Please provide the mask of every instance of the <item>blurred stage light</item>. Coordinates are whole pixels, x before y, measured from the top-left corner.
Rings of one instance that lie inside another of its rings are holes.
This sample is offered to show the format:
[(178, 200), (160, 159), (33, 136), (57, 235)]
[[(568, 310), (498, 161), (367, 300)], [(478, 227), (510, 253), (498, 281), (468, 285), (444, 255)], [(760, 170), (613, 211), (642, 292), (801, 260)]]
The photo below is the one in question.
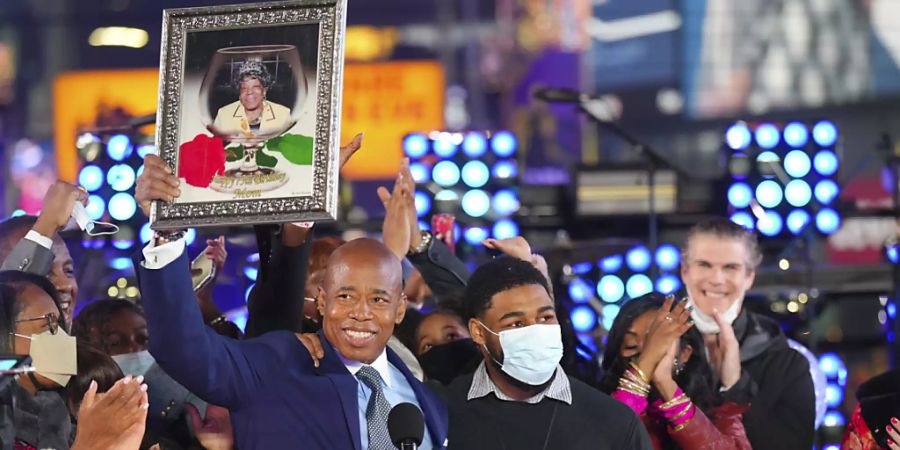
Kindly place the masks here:
[(462, 196), (461, 204), (463, 211), (468, 215), (475, 218), (484, 216), (490, 209), (491, 203), (490, 198), (484, 190), (469, 190)]
[(783, 220), (781, 216), (778, 212), (769, 210), (765, 214), (765, 216), (757, 221), (757, 228), (761, 234), (771, 237), (780, 234), (783, 228)]
[(516, 138), (510, 131), (499, 131), (492, 136), (491, 141), (491, 146), (494, 153), (498, 156), (504, 158), (512, 156), (516, 149)]
[(517, 166), (515, 161), (509, 160), (502, 160), (494, 164), (492, 168), (492, 173), (495, 178), (500, 179), (507, 179), (516, 177), (518, 174)]
[(733, 179), (740, 180), (746, 179), (752, 169), (750, 161), (747, 155), (742, 152), (735, 152), (728, 158), (728, 170)]
[(837, 172), (839, 165), (839, 160), (835, 152), (828, 150), (820, 150), (814, 157), (813, 164), (815, 171), (824, 176), (832, 176)]
[(652, 292), (654, 288), (653, 284), (649, 277), (643, 274), (635, 274), (630, 277), (626, 283), (626, 292), (629, 298), (633, 299), (642, 295)]
[(731, 215), (730, 220), (735, 223), (747, 229), (752, 231), (755, 227), (755, 222), (753, 216), (747, 212), (741, 211), (742, 212), (737, 212)]
[(777, 146), (780, 140), (780, 133), (777, 127), (769, 123), (763, 123), (756, 128), (755, 133), (756, 142), (762, 149), (771, 149)]
[(435, 196), (435, 201), (443, 201), (452, 202), (459, 201), (459, 195), (454, 191), (449, 189), (445, 189), (438, 192)]
[(823, 120), (815, 124), (813, 128), (813, 139), (819, 146), (828, 147), (834, 145), (837, 139), (837, 130), (833, 123), (827, 120)]
[(793, 180), (786, 185), (784, 192), (785, 200), (791, 205), (797, 207), (803, 207), (810, 203), (812, 196), (812, 190), (808, 183), (802, 180)]
[(475, 160), (476, 161), (470, 161), (463, 166), (461, 174), (463, 182), (471, 188), (479, 188), (485, 185), (489, 179), (489, 171), (487, 166), (483, 162)]
[(88, 203), (85, 207), (86, 212), (91, 219), (95, 221), (100, 220), (103, 216), (106, 208), (106, 204), (102, 197), (95, 195), (90, 195), (88, 198)]
[(819, 367), (822, 372), (828, 379), (832, 379), (836, 378), (841, 370), (846, 368), (841, 358), (836, 353), (828, 352), (821, 355), (818, 360)]
[(836, 408), (840, 406), (843, 401), (844, 397), (844, 393), (843, 388), (838, 385), (834, 383), (828, 383), (825, 390), (825, 402), (828, 408)]
[(836, 211), (830, 208), (826, 208), (819, 211), (816, 215), (816, 226), (821, 233), (828, 235), (837, 231), (840, 227), (841, 220)]
[(251, 266), (246, 266), (243, 268), (243, 272), (246, 277), (252, 281), (256, 282), (258, 275), (258, 268)]
[(255, 283), (253, 283), (249, 285), (245, 291), (245, 302), (248, 303), (249, 303), (249, 298), (250, 294), (255, 286)]
[(127, 257), (117, 257), (109, 260), (109, 267), (115, 270), (119, 271), (123, 271), (128, 269), (132, 267), (132, 262), (131, 258)]
[(406, 155), (413, 159), (418, 159), (423, 157), (427, 154), (428, 148), (428, 139), (424, 134), (418, 133), (414, 133), (406, 136), (403, 142), (403, 148)]
[(590, 285), (583, 279), (579, 277), (575, 277), (568, 285), (568, 291), (570, 299), (574, 302), (579, 303), (584, 303), (590, 300), (592, 290)]
[(451, 187), (458, 183), (460, 178), (460, 169), (453, 161), (441, 161), (434, 166), (432, 173), (433, 180), (438, 184), (444, 187)]
[(823, 421), (823, 425), (827, 427), (841, 427), (845, 426), (846, 422), (844, 415), (841, 412), (834, 410), (826, 412)]
[(583, 262), (572, 265), (572, 271), (577, 274), (582, 275), (588, 273), (593, 269), (593, 265), (589, 262)]
[(133, 168), (126, 164), (120, 164), (112, 166), (108, 171), (106, 179), (108, 184), (116, 191), (122, 192), (127, 190), (134, 186), (136, 178), (136, 176)]
[(671, 271), (677, 268), (680, 261), (680, 252), (676, 246), (669, 244), (665, 244), (658, 247), (655, 256), (655, 260), (658, 267), (664, 271)]
[(489, 237), (487, 228), (483, 227), (479, 227), (469, 227), (465, 229), (464, 233), (464, 237), (467, 243), (473, 246), (480, 246), (482, 242)]
[(741, 182), (736, 182), (729, 187), (727, 194), (728, 200), (731, 205), (737, 208), (745, 208), (749, 206), (753, 197), (753, 191), (747, 183)]
[(414, 202), (418, 218), (429, 214), (432, 205), (432, 201), (429, 195), (421, 191), (416, 191), (414, 195)]
[(624, 261), (623, 257), (620, 255), (613, 255), (604, 258), (599, 261), (599, 265), (602, 271), (609, 273), (613, 273), (618, 271), (622, 268)]
[(639, 246), (629, 250), (626, 254), (626, 263), (631, 270), (637, 272), (642, 272), (648, 269), (652, 261), (650, 252), (645, 246)]
[(438, 137), (434, 142), (433, 147), (434, 153), (438, 156), (445, 159), (452, 158), (456, 153), (458, 149), (457, 145), (454, 142), (452, 133), (446, 132), (441, 132)]
[(811, 218), (808, 212), (802, 209), (795, 209), (788, 214), (786, 220), (786, 226), (791, 233), (795, 235), (799, 234), (810, 222)]
[(111, 241), (114, 248), (121, 250), (127, 250), (133, 247), (135, 243), (135, 235), (134, 231), (131, 227), (126, 225), (121, 227), (119, 231), (113, 235)]
[(668, 295), (673, 293), (681, 288), (681, 283), (680, 279), (676, 276), (671, 274), (667, 274), (659, 277), (656, 282), (656, 291), (664, 295)]
[(413, 178), (416, 183), (425, 183), (430, 180), (431, 170), (424, 164), (420, 162), (410, 163), (410, 172)]
[(601, 278), (597, 284), (597, 293), (601, 300), (607, 303), (614, 303), (620, 301), (625, 294), (625, 285), (620, 277), (613, 275), (606, 275)]
[(570, 315), (572, 322), (572, 324), (576, 332), (587, 332), (591, 330), (596, 326), (597, 318), (595, 311), (588, 305), (579, 305), (572, 309)]
[(781, 162), (781, 158), (777, 153), (770, 151), (764, 151), (759, 154), (756, 159), (758, 172), (765, 178), (771, 178), (776, 175)]
[(888, 303), (886, 306), (886, 312), (888, 316), (892, 320), (896, 318), (897, 312), (897, 308), (895, 303)]
[(787, 174), (795, 178), (801, 178), (805, 176), (810, 172), (811, 166), (811, 161), (808, 154), (801, 150), (794, 150), (787, 153), (784, 159), (784, 167)]
[(463, 143), (463, 150), (466, 155), (472, 158), (479, 158), (484, 155), (487, 150), (487, 142), (485, 137), (482, 133), (476, 132), (471, 132), (465, 135)]
[(196, 229), (192, 228), (188, 228), (186, 232), (185, 237), (185, 243), (189, 246), (193, 244), (196, 239), (197, 233), (196, 234)]
[(141, 227), (139, 234), (139, 237), (142, 244), (149, 243), (153, 236), (153, 232), (150, 227), (150, 223), (148, 222)]
[(143, 159), (149, 154), (156, 154), (156, 147), (152, 144), (142, 144), (137, 147), (136, 152), (141, 159)]
[(791, 122), (784, 127), (784, 140), (791, 148), (802, 148), (809, 142), (809, 133), (806, 126), (798, 122)]
[(889, 262), (896, 264), (900, 263), (900, 246), (897, 244), (893, 244), (886, 247), (885, 250), (886, 256)]
[(95, 165), (86, 165), (81, 170), (79, 174), (79, 184), (90, 192), (93, 192), (101, 188), (104, 180), (104, 175), (102, 169)]
[(839, 196), (839, 187), (836, 182), (830, 179), (824, 179), (817, 183), (814, 190), (814, 194), (818, 202), (824, 205), (829, 205)]
[(492, 208), (496, 214), (502, 217), (506, 217), (511, 215), (518, 211), (520, 204), (518, 197), (512, 190), (506, 189), (501, 189), (496, 192), (492, 200)]
[(125, 134), (117, 134), (110, 137), (107, 143), (107, 153), (111, 159), (121, 162), (131, 156), (132, 152), (132, 147), (131, 140)]
[(604, 305), (601, 312), (602, 318), (602, 322), (603, 326), (606, 330), (610, 330), (616, 318), (620, 311), (620, 306), (611, 304), (609, 305)]
[(10, 216), (11, 217), (17, 217), (25, 215), (26, 213), (24, 210), (20, 209), (15, 209)]
[(121, 250), (127, 250), (133, 246), (135, 241), (131, 240), (127, 240), (115, 239), (116, 240), (112, 240), (112, 244), (116, 249)]
[(137, 208), (136, 202), (133, 196), (127, 193), (119, 193), (112, 196), (109, 201), (109, 212), (111, 217), (116, 220), (122, 221), (126, 221), (132, 218), (136, 212)]
[(492, 232), (494, 238), (499, 239), (505, 239), (517, 236), (519, 233), (519, 229), (516, 223), (509, 219), (501, 219), (496, 222), (493, 227)]
[(766, 208), (775, 208), (783, 201), (783, 192), (781, 186), (776, 181), (770, 180), (764, 180), (756, 186), (756, 201), (762, 206)]
[(743, 123), (736, 123), (728, 128), (726, 132), (726, 144), (733, 150), (740, 150), (744, 149), (750, 145), (752, 137), (749, 128)]

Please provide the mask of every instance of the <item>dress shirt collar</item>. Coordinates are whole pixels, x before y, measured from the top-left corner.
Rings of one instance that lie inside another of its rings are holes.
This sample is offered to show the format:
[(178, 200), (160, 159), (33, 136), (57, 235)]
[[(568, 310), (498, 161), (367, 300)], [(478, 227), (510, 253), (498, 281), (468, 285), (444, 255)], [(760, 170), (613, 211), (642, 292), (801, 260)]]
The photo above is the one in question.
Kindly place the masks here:
[[(557, 366), (553, 379), (549, 386), (543, 391), (523, 402), (535, 405), (540, 402), (546, 397), (560, 401), (565, 403), (571, 405), (572, 401), (571, 387), (567, 376), (561, 366)], [(475, 372), (472, 383), (466, 400), (472, 400), (478, 398), (484, 397), (492, 393), (500, 400), (509, 401), (517, 401), (503, 393), (493, 382), (490, 378), (485, 365), (483, 360)]]
[[(381, 377), (389, 389), (393, 387), (393, 382), (389, 366), (390, 364), (387, 358), (386, 348), (382, 352), (370, 366), (377, 370)], [(355, 376), (360, 369), (365, 365), (364, 363), (346, 358), (338, 352), (336, 352), (339, 357), (349, 372)]]

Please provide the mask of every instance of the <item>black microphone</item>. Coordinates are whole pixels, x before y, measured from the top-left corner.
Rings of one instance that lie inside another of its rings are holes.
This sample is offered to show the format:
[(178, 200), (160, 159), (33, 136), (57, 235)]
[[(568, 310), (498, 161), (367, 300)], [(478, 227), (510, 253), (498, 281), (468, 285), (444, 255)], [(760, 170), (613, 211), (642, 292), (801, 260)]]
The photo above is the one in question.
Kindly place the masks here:
[(390, 411), (387, 424), (390, 437), (395, 446), (402, 450), (415, 450), (422, 442), (425, 426), (423, 414), (417, 406), (411, 403), (400, 403), (393, 407)]
[(534, 98), (548, 102), (559, 103), (577, 103), (587, 101), (598, 97), (587, 94), (571, 89), (565, 88), (543, 87), (533, 90), (533, 96)]

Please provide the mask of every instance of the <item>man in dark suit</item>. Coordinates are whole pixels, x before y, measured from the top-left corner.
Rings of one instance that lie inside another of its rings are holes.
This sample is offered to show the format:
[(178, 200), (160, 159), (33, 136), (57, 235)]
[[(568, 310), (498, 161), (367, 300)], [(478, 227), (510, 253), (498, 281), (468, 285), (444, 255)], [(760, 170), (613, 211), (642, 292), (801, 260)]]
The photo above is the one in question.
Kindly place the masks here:
[[(387, 435), (387, 412), (400, 401), (414, 403), (423, 411), (426, 423), (425, 440), (420, 448), (441, 448), (446, 438), (447, 414), (445, 405), (415, 378), (397, 356), (385, 346), (395, 326), (404, 317), (406, 302), (402, 294), (402, 272), (399, 260), (381, 243), (363, 238), (346, 244), (332, 254), (316, 303), (324, 319), (320, 335), (324, 356), (316, 366), (307, 351), (292, 332), (281, 331), (242, 341), (225, 338), (205, 327), (193, 293), (183, 239), (175, 235), (159, 233), (135, 262), (148, 323), (151, 352), (165, 372), (203, 399), (230, 409), (237, 447), (244, 449), (294, 448), (349, 449), (358, 450), (392, 448)], [(142, 198), (158, 199), (177, 195), (177, 180), (171, 180), (171, 172), (159, 158), (148, 155), (138, 190)]]

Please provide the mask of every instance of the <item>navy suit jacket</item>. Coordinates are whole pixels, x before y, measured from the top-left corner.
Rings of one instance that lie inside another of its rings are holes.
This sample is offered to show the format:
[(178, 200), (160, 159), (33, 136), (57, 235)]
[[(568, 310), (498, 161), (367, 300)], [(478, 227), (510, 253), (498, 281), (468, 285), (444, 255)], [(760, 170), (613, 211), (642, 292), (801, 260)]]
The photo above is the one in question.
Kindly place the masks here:
[[(319, 335), (326, 355), (315, 368), (309, 353), (290, 331), (271, 332), (254, 339), (238, 341), (217, 334), (204, 324), (192, 287), (186, 253), (162, 269), (150, 270), (141, 266), (142, 256), (138, 251), (135, 262), (150, 338), (150, 351), (160, 366), (174, 379), (205, 401), (228, 408), (231, 414), (236, 447), (242, 449), (345, 449), (362, 450), (357, 398), (358, 388), (357, 380), (346, 368), (334, 349), (323, 335)], [(441, 448), (446, 439), (448, 426), (447, 408), (439, 398), (414, 377), (396, 354), (387, 348), (388, 360), (403, 373), (416, 395), (435, 445)]]

